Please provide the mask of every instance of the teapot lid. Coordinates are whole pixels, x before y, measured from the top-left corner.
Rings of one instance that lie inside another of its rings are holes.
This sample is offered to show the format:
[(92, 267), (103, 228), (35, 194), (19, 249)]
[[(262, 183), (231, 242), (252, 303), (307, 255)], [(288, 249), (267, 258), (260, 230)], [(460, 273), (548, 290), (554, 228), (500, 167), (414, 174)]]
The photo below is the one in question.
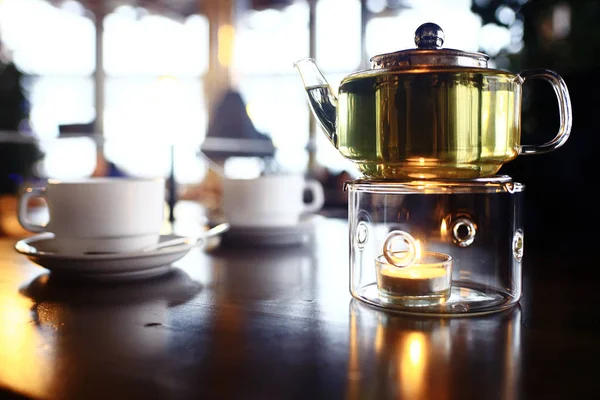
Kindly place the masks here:
[(370, 60), (373, 69), (396, 68), (408, 68), (418, 66), (449, 66), (470, 67), (487, 68), (488, 56), (482, 53), (468, 52), (451, 49), (441, 49), (445, 38), (445, 34), (439, 25), (430, 22), (420, 25), (415, 32), (415, 42), (417, 49), (405, 50), (373, 56)]

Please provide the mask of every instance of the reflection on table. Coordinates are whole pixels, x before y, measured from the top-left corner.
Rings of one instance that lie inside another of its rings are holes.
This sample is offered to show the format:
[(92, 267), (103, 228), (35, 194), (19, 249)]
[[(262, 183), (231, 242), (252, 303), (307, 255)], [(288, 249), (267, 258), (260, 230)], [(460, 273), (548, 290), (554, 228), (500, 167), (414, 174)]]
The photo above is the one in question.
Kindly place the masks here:
[[(145, 281), (116, 284), (85, 284), (60, 281), (12, 250), (14, 239), (0, 239), (0, 388), (38, 399), (123, 398), (273, 398), (332, 399), (443, 398), (447, 399), (588, 398), (600, 388), (593, 365), (600, 355), (597, 344), (599, 316), (594, 300), (594, 281), (573, 272), (550, 273), (538, 265), (554, 265), (565, 261), (537, 253), (525, 258), (524, 297), (519, 305), (507, 311), (483, 316), (463, 318), (424, 317), (386, 312), (350, 298), (349, 283), (347, 221), (322, 217), (305, 245), (276, 247), (240, 247), (219, 243), (209, 248), (196, 248), (174, 264), (177, 268), (166, 276)], [(578, 296), (561, 296), (560, 302), (555, 302), (556, 294), (578, 293)]]

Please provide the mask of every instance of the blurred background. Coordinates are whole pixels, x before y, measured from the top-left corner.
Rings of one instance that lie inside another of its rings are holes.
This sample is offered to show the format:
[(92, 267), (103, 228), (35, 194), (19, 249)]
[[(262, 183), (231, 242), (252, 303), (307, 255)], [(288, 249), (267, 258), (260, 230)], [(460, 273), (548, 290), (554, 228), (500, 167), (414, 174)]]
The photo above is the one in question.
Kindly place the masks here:
[[(500, 171), (526, 184), (526, 226), (528, 245), (543, 248), (551, 239), (555, 249), (568, 251), (580, 243), (582, 235), (593, 236), (599, 214), (595, 192), (597, 137), (594, 113), (599, 102), (595, 74), (599, 69), (600, 3), (594, 0), (563, 1), (501, 0), (109, 0), (0, 0), (0, 216), (14, 212), (14, 195), (25, 181), (94, 176), (164, 176), (169, 181), (171, 209), (190, 202), (209, 209), (219, 202), (218, 175), (224, 171), (232, 176), (249, 176), (267, 168), (285, 171), (301, 171), (322, 181), (327, 192), (324, 214), (346, 218), (346, 203), (343, 182), (358, 176), (352, 164), (340, 155), (315, 124), (293, 62), (308, 56), (315, 58), (334, 88), (346, 74), (369, 67), (370, 56), (414, 47), (414, 30), (425, 21), (441, 25), (447, 37), (443, 47), (483, 52), (491, 56), (491, 67), (517, 72), (530, 68), (549, 68), (561, 74), (570, 90), (574, 113), (571, 139), (556, 152), (538, 156), (520, 156)], [(556, 99), (548, 83), (527, 82), (523, 100), (523, 143), (542, 143), (552, 138), (559, 126)], [(10, 235), (12, 229), (5, 227), (0, 231)]]

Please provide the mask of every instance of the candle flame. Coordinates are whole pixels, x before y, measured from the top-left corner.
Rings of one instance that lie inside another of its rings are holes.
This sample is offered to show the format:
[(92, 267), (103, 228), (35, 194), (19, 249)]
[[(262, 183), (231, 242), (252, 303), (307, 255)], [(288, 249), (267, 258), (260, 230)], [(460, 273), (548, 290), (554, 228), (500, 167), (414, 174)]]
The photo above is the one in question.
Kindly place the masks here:
[(419, 240), (416, 240), (415, 251), (415, 261), (413, 262), (417, 263), (419, 262), (421, 258), (422, 252), (421, 248), (422, 248), (421, 244)]
[(440, 234), (443, 239), (446, 235), (447, 231), (447, 224), (445, 219), (442, 219), (441, 225), (440, 228)]

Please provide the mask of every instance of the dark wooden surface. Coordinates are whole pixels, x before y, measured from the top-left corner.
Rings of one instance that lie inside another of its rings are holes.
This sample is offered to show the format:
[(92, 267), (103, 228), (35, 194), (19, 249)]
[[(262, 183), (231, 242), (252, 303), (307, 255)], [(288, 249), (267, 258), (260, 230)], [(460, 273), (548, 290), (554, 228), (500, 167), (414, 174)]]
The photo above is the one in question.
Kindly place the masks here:
[(574, 257), (554, 256), (552, 242), (545, 253), (524, 253), (524, 296), (519, 305), (506, 312), (470, 318), (427, 318), (386, 313), (353, 300), (348, 291), (348, 246), (345, 219), (320, 219), (309, 245), (276, 249), (218, 247), (210, 251), (195, 249), (178, 263), (172, 275), (140, 283), (112, 285), (71, 284), (54, 281), (45, 271), (12, 250), (14, 239), (0, 239), (0, 385), (6, 398), (65, 399), (489, 399), (597, 399), (600, 388), (600, 293), (594, 250), (574, 249)]

